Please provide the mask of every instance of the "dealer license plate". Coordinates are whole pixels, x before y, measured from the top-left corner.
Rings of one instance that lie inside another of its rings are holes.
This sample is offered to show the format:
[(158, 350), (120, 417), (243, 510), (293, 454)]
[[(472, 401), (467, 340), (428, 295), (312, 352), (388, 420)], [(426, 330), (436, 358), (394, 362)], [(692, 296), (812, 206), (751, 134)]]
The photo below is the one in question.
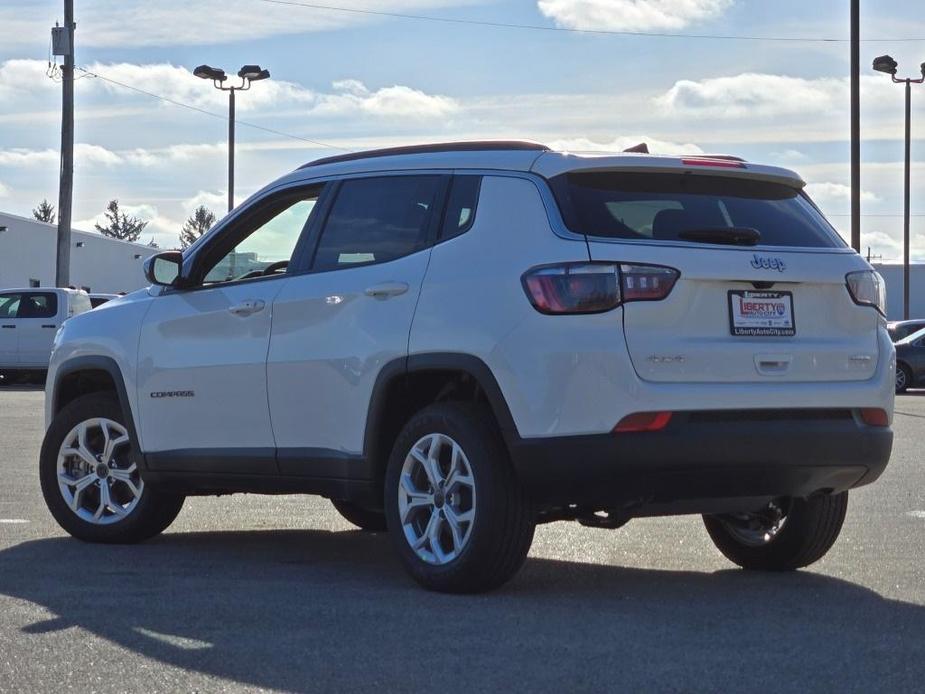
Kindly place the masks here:
[(728, 294), (731, 335), (737, 336), (755, 336), (790, 337), (795, 335), (795, 327), (792, 292), (784, 292), (730, 290)]

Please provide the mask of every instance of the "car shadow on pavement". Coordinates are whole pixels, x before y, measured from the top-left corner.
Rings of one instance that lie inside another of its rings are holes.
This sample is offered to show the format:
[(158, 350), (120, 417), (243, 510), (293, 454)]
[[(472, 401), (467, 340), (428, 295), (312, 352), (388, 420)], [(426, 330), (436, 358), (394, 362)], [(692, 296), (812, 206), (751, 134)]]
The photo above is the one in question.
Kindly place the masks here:
[(309, 530), (196, 533), (170, 533), (138, 546), (91, 545), (64, 538), (29, 541), (0, 552), (0, 593), (48, 608), (51, 618), (22, 626), (20, 640), (78, 627), (149, 659), (252, 686), (296, 691), (436, 688), (445, 691), (534, 690), (538, 691), (741, 690), (913, 690), (921, 687), (925, 670), (925, 607), (887, 599), (860, 585), (809, 572), (762, 574), (731, 570), (710, 573), (639, 569), (530, 558), (521, 573), (506, 587), (488, 595), (456, 596), (423, 592), (405, 576), (384, 535)]

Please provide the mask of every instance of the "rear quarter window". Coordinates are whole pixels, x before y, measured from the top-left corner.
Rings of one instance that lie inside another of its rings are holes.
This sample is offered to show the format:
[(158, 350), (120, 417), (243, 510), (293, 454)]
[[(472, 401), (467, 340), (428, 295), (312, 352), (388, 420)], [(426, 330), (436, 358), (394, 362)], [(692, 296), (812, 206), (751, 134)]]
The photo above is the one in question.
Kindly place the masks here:
[(784, 184), (746, 179), (685, 173), (574, 172), (557, 176), (549, 181), (567, 227), (572, 231), (590, 236), (641, 240), (678, 241), (682, 232), (723, 227), (745, 227), (757, 230), (761, 235), (760, 245), (829, 248), (846, 247), (845, 243), (803, 192)]

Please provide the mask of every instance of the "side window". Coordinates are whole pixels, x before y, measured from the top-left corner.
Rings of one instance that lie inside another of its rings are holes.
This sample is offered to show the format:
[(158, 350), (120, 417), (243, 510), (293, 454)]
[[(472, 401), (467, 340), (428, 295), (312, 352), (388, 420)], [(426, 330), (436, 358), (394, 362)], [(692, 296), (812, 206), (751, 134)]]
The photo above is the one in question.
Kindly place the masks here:
[(24, 294), (19, 307), (18, 318), (51, 318), (57, 315), (58, 306), (57, 295), (52, 293), (30, 293)]
[(387, 262), (412, 253), (423, 247), (441, 185), (441, 177), (433, 175), (415, 175), (366, 178), (347, 180), (342, 183), (328, 217), (316, 250), (312, 268), (317, 271), (333, 270), (357, 265)]
[(6, 294), (0, 295), (0, 319), (16, 318), (22, 295), (17, 293), (15, 294)]
[(471, 175), (458, 175), (453, 178), (448, 198), (440, 239), (445, 240), (459, 235), (469, 230), (474, 221), (481, 180), (481, 176)]
[[(233, 239), (224, 243), (221, 238), (216, 240), (212, 252), (205, 252), (203, 284), (217, 284), (232, 281), (245, 280), (285, 273), (301, 234), (306, 227), (320, 195), (321, 188), (317, 187), (281, 197), (255, 209), (253, 213), (236, 224), (236, 228), (227, 230), (233, 235)], [(235, 244), (229, 249), (229, 243)]]

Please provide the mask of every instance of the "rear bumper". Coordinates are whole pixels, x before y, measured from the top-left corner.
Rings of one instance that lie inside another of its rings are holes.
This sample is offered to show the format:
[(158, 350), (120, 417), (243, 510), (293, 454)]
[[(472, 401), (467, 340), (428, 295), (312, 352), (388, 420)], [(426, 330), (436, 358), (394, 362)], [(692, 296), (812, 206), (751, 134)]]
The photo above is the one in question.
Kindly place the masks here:
[(626, 509), (633, 515), (657, 515), (663, 513), (713, 513), (753, 508), (774, 497), (806, 497), (819, 493), (837, 493), (875, 481), (887, 466), (894, 437), (890, 428), (865, 426), (851, 410), (832, 411), (810, 410), (799, 412), (760, 411), (676, 413), (664, 431), (549, 438), (518, 439), (508, 442), (519, 478), (543, 506), (577, 505)]

